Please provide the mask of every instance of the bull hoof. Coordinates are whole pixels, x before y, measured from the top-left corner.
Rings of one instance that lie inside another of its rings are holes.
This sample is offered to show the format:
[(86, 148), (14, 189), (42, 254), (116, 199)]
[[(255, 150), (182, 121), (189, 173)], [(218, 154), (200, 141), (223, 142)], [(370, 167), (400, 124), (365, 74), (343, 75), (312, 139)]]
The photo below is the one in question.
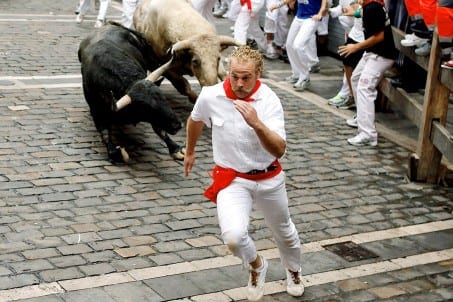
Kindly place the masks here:
[(109, 149), (109, 150), (108, 154), (110, 159), (115, 162), (123, 162), (125, 163), (129, 161), (129, 156), (125, 148), (118, 146), (113, 147), (115, 148)]
[(185, 154), (186, 149), (184, 147), (182, 148), (181, 148), (175, 152), (171, 154), (172, 158), (176, 160), (184, 160)]

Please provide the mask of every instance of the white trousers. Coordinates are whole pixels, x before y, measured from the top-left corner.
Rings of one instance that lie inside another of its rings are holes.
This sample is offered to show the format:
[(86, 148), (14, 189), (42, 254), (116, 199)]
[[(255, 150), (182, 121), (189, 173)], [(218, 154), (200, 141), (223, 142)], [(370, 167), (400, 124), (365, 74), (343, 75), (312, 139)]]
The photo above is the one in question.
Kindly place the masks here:
[(191, 0), (192, 4), (196, 11), (197, 11), (216, 29), (215, 18), (213, 14), (213, 10), (216, 2), (216, 0)]
[(122, 16), (122, 25), (128, 28), (134, 28), (133, 23), (133, 17), (136, 7), (138, 3), (138, 0), (123, 0), (122, 3), (122, 11), (123, 9)]
[(328, 35), (329, 32), (328, 29), (329, 20), (330, 18), (328, 14), (325, 17), (324, 15), (318, 25), (317, 32), (318, 35)]
[(278, 9), (274, 9), (271, 13), (269, 10), (269, 7), (274, 4), (278, 4), (281, 0), (266, 0), (266, 8), (264, 28), (265, 33), (274, 33), (274, 43), (278, 46), (285, 46), (286, 40), (291, 22), (290, 16), (288, 14), (288, 7), (289, 6), (285, 5)]
[(342, 98), (346, 98), (350, 96), (350, 92), (349, 87), (347, 80), (346, 75), (344, 72), (343, 75), (342, 85), (339, 92), (338, 93)]
[[(100, 0), (100, 5), (97, 18), (99, 20), (105, 20), (108, 7), (110, 0)], [(79, 12), (81, 15), (85, 15), (88, 11), (90, 8), (91, 0), (81, 0), (79, 3)]]
[(260, 50), (265, 51), (266, 49), (266, 40), (263, 31), (259, 25), (260, 11), (264, 6), (266, 0), (251, 0), (252, 4), (252, 11), (249, 11), (247, 5), (245, 4), (242, 6), (234, 25), (234, 37), (239, 43), (246, 44), (247, 37), (254, 39), (257, 43)]
[(253, 205), (255, 204), (257, 209), (261, 211), (264, 217), (264, 221), (271, 231), (273, 235), (280, 253), (282, 266), (293, 271), (297, 271), (301, 266), (300, 262), (301, 254), (300, 242), (297, 230), (290, 217), (288, 206), (288, 200), (285, 185), (285, 173), (281, 172), (280, 174), (272, 178), (260, 181), (253, 181), (237, 177), (228, 187), (220, 191), (217, 197), (217, 211), (222, 238), (225, 244), (229, 246), (235, 256), (239, 257), (245, 266), (256, 259), (257, 253), (254, 243), (248, 232), (250, 217)]
[(230, 19), (232, 21), (236, 21), (238, 15), (241, 9), (240, 0), (231, 0), (233, 1), (229, 2), (228, 10), (226, 14), (229, 20)]
[(357, 121), (359, 133), (364, 132), (368, 138), (373, 138), (377, 139), (377, 133), (375, 125), (375, 100), (377, 96), (377, 87), (384, 75), (384, 72), (393, 65), (394, 61), (390, 59), (380, 56), (371, 52), (365, 52), (363, 56), (354, 70), (351, 77), (351, 82), (357, 109)]
[(287, 54), (293, 74), (301, 79), (309, 79), (309, 67), (319, 63), (319, 59), (317, 55), (316, 38), (315, 33), (318, 27), (319, 21), (315, 21), (310, 18), (306, 19), (294, 18), (291, 24), (288, 34), (286, 45)]

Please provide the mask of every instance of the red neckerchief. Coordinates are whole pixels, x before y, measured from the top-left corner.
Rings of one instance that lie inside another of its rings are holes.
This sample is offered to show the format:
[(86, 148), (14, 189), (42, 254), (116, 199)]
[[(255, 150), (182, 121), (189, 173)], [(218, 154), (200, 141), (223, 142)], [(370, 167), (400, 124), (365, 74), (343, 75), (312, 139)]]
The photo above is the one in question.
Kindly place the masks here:
[(240, 5), (243, 6), (245, 4), (247, 4), (248, 11), (249, 9), (251, 12), (252, 7), (251, 9), (252, 3), (251, 5), (251, 0), (240, 0)]
[(230, 185), (235, 178), (239, 177), (251, 180), (257, 181), (271, 178), (279, 174), (282, 170), (281, 164), (276, 159), (272, 164), (277, 165), (277, 169), (259, 174), (252, 175), (238, 172), (230, 168), (224, 168), (220, 166), (215, 165), (210, 174), (210, 175), (213, 180), (212, 184), (206, 189), (203, 195), (214, 203), (218, 202), (217, 201), (217, 196), (218, 192)]
[(384, 0), (371, 0), (367, 1), (365, 0), (362, 6), (363, 7), (367, 5), (372, 2), (376, 2), (382, 5), (383, 6), (385, 6), (385, 4)]
[(257, 80), (255, 86), (248, 96), (242, 99), (242, 98), (237, 97), (231, 87), (231, 81), (229, 77), (224, 81), (223, 86), (224, 90), (227, 98), (234, 100), (240, 99), (241, 100), (248, 101), (246, 102), (254, 101), (255, 99), (250, 97), (260, 88), (261, 83), (260, 80)]

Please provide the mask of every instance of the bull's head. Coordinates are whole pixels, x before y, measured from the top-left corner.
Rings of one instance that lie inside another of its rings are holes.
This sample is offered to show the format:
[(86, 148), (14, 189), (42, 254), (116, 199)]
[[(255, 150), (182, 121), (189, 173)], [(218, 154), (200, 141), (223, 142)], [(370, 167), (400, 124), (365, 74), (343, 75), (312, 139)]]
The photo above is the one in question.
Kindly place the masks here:
[(220, 35), (201, 35), (175, 43), (171, 50), (174, 57), (184, 60), (184, 66), (190, 75), (194, 75), (198, 80), (201, 86), (207, 86), (216, 84), (221, 76), (219, 72), (219, 67), (221, 64), (221, 52), (229, 46), (239, 46), (240, 44), (234, 39), (232, 37)]
[[(154, 83), (155, 82), (159, 79), (159, 77), (169, 69), (170, 69), (173, 61), (174, 56), (172, 56), (170, 60), (166, 63), (155, 70), (152, 73), (147, 76), (146, 80)], [(127, 94), (122, 97), (116, 102), (116, 111), (118, 111), (130, 104), (132, 101), (131, 97)]]

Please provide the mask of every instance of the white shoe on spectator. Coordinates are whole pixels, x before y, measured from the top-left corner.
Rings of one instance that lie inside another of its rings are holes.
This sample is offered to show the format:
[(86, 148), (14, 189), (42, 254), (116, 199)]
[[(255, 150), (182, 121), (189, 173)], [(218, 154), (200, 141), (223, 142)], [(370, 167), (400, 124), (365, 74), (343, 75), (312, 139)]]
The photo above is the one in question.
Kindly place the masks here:
[(273, 43), (269, 43), (267, 46), (266, 53), (263, 55), (267, 58), (272, 60), (277, 59), (278, 59), (279, 55), (277, 49), (271, 44)]
[(105, 22), (102, 20), (97, 20), (94, 25), (95, 28), (99, 28), (103, 26)]
[(293, 74), (289, 76), (284, 79), (285, 81), (293, 84), (297, 82), (299, 78), (299, 77)]
[(349, 144), (356, 146), (377, 146), (378, 143), (376, 138), (372, 138), (368, 137), (362, 132), (360, 133), (354, 137), (347, 140)]
[(293, 86), (293, 88), (297, 91), (303, 91), (307, 89), (310, 85), (310, 80), (308, 79), (299, 79)]
[(223, 15), (226, 13), (228, 8), (226, 7), (219, 7), (218, 9), (214, 10), (213, 15), (218, 18), (226, 18)]
[(346, 121), (347, 125), (354, 128), (358, 128), (357, 120), (357, 116), (355, 114), (352, 119), (347, 119)]
[(401, 40), (401, 45), (405, 47), (409, 47), (414, 46), (421, 47), (424, 43), (428, 42), (428, 39), (419, 38), (419, 37), (414, 34), (410, 34), (405, 36), (405, 39)]
[(431, 50), (431, 46), (429, 42), (427, 42), (422, 45), (422, 46), (415, 49), (415, 54), (421, 56), (428, 56), (430, 54)]
[(337, 108), (342, 109), (350, 109), (356, 107), (355, 101), (353, 96), (349, 96), (346, 100), (342, 102), (335, 105)]
[(337, 95), (333, 97), (328, 100), (328, 104), (333, 106), (337, 106), (342, 103), (343, 103), (347, 100), (349, 96), (346, 96), (344, 97), (339, 94), (337, 94)]
[(319, 72), (321, 68), (320, 67), (320, 62), (319, 62), (315, 64), (310, 67), (309, 70), (310, 73), (317, 73)]
[(83, 22), (84, 18), (84, 17), (83, 15), (79, 13), (80, 14), (77, 14), (76, 18), (76, 22), (77, 24), (81, 24)]

